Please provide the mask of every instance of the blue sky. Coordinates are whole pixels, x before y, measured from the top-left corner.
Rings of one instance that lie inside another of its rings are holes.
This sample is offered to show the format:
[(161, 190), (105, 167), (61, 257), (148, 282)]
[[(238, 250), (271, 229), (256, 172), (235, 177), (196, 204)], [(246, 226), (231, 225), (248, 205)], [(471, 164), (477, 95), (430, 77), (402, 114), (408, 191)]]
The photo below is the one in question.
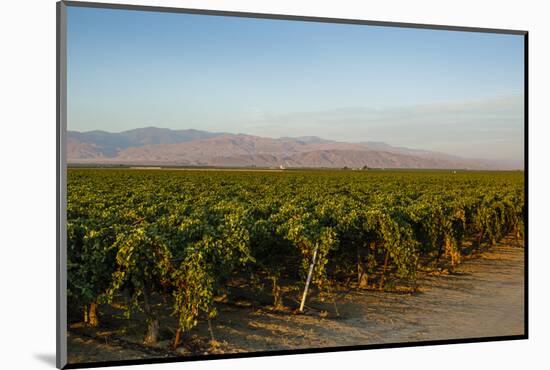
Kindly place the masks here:
[(274, 137), (315, 135), (330, 139), (348, 141), (383, 141), (396, 145), (435, 150), (470, 157), (502, 159), (523, 159), (523, 36), (274, 20), (68, 7), (68, 127), (72, 130), (86, 131), (97, 129), (116, 132), (139, 127), (152, 126), (180, 129), (190, 128)]

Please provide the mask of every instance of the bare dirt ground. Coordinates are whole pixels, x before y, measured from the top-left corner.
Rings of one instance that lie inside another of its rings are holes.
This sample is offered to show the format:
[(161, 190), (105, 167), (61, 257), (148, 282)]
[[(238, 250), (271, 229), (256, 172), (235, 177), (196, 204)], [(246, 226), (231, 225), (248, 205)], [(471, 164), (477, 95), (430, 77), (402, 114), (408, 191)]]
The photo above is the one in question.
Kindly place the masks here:
[(195, 345), (183, 347), (176, 352), (168, 350), (169, 339), (162, 341), (157, 348), (147, 348), (138, 344), (139, 340), (120, 340), (98, 331), (91, 336), (77, 330), (71, 330), (68, 337), (69, 363), (168, 357), (176, 355), (249, 352), (389, 343), (414, 342), (420, 341), (486, 337), (524, 334), (524, 248), (516, 246), (512, 239), (507, 239), (481, 254), (470, 256), (452, 274), (438, 274), (422, 273), (419, 282), (419, 291), (413, 294), (403, 294), (372, 291), (352, 291), (340, 294), (337, 300), (338, 317), (332, 302), (321, 302), (314, 298), (308, 303), (309, 310), (303, 315), (271, 310), (267, 307), (257, 308), (220, 304), (218, 308), (218, 316), (212, 321), (213, 341), (206, 323), (199, 324), (188, 342)]

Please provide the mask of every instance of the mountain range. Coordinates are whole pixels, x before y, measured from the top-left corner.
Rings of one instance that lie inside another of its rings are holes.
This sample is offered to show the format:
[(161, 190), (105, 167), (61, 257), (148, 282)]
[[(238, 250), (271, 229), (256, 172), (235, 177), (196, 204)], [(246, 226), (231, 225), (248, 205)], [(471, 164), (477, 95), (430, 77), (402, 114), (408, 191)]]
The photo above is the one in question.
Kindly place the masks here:
[(351, 143), (323, 139), (315, 136), (270, 138), (250, 135), (210, 132), (191, 129), (179, 130), (151, 127), (146, 127), (115, 133), (103, 131), (92, 131), (86, 132), (68, 131), (67, 142), (67, 160), (69, 164), (87, 164), (156, 165), (235, 167), (333, 168), (354, 168), (366, 166), (372, 168), (429, 168), (452, 169), (521, 169), (523, 164), (479, 159), (468, 159), (432, 151), (395, 147), (383, 142), (365, 142)]

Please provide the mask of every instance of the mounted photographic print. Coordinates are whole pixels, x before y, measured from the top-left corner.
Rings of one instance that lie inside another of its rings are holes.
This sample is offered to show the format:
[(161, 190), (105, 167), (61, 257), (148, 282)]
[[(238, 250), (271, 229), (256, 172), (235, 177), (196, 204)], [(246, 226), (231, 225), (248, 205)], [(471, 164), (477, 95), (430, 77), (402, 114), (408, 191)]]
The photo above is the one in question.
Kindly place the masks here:
[(68, 368), (163, 362), (527, 338), (527, 204), (526, 200), (527, 124), (527, 32), (367, 21), (75, 2), (58, 2), (58, 368)]

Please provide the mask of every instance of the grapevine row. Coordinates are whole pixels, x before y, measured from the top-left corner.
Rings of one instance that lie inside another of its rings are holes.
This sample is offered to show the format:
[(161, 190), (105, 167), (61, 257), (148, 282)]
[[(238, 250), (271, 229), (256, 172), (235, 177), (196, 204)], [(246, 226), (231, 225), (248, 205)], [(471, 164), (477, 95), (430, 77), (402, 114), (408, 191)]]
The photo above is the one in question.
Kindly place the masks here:
[(101, 304), (112, 304), (122, 296), (126, 297), (125, 312), (127, 318), (138, 311), (147, 317), (147, 332), (143, 334), (145, 343), (152, 344), (158, 340), (161, 315), (155, 302), (162, 300), (170, 303), (177, 322), (173, 344), (176, 348), (183, 334), (188, 332), (202, 319), (211, 320), (216, 314), (216, 297), (227, 293), (227, 285), (232, 279), (244, 278), (252, 289), (262, 289), (268, 281), (274, 308), (283, 307), (283, 285), (303, 285), (314, 253), (317, 254), (311, 282), (320, 291), (327, 291), (335, 284), (351, 283), (358, 288), (386, 289), (389, 282), (401, 281), (415, 288), (418, 269), (446, 265), (452, 269), (459, 263), (467, 246), (471, 250), (486, 244), (492, 245), (511, 232), (519, 238), (523, 235), (524, 203), (522, 173), (497, 173), (391, 172), (352, 173), (343, 171), (289, 171), (278, 173), (244, 172), (100, 170), (96, 169), (69, 169), (68, 197), (68, 290), (69, 306), (84, 309), (84, 320), (93, 326), (98, 324), (97, 306)]

